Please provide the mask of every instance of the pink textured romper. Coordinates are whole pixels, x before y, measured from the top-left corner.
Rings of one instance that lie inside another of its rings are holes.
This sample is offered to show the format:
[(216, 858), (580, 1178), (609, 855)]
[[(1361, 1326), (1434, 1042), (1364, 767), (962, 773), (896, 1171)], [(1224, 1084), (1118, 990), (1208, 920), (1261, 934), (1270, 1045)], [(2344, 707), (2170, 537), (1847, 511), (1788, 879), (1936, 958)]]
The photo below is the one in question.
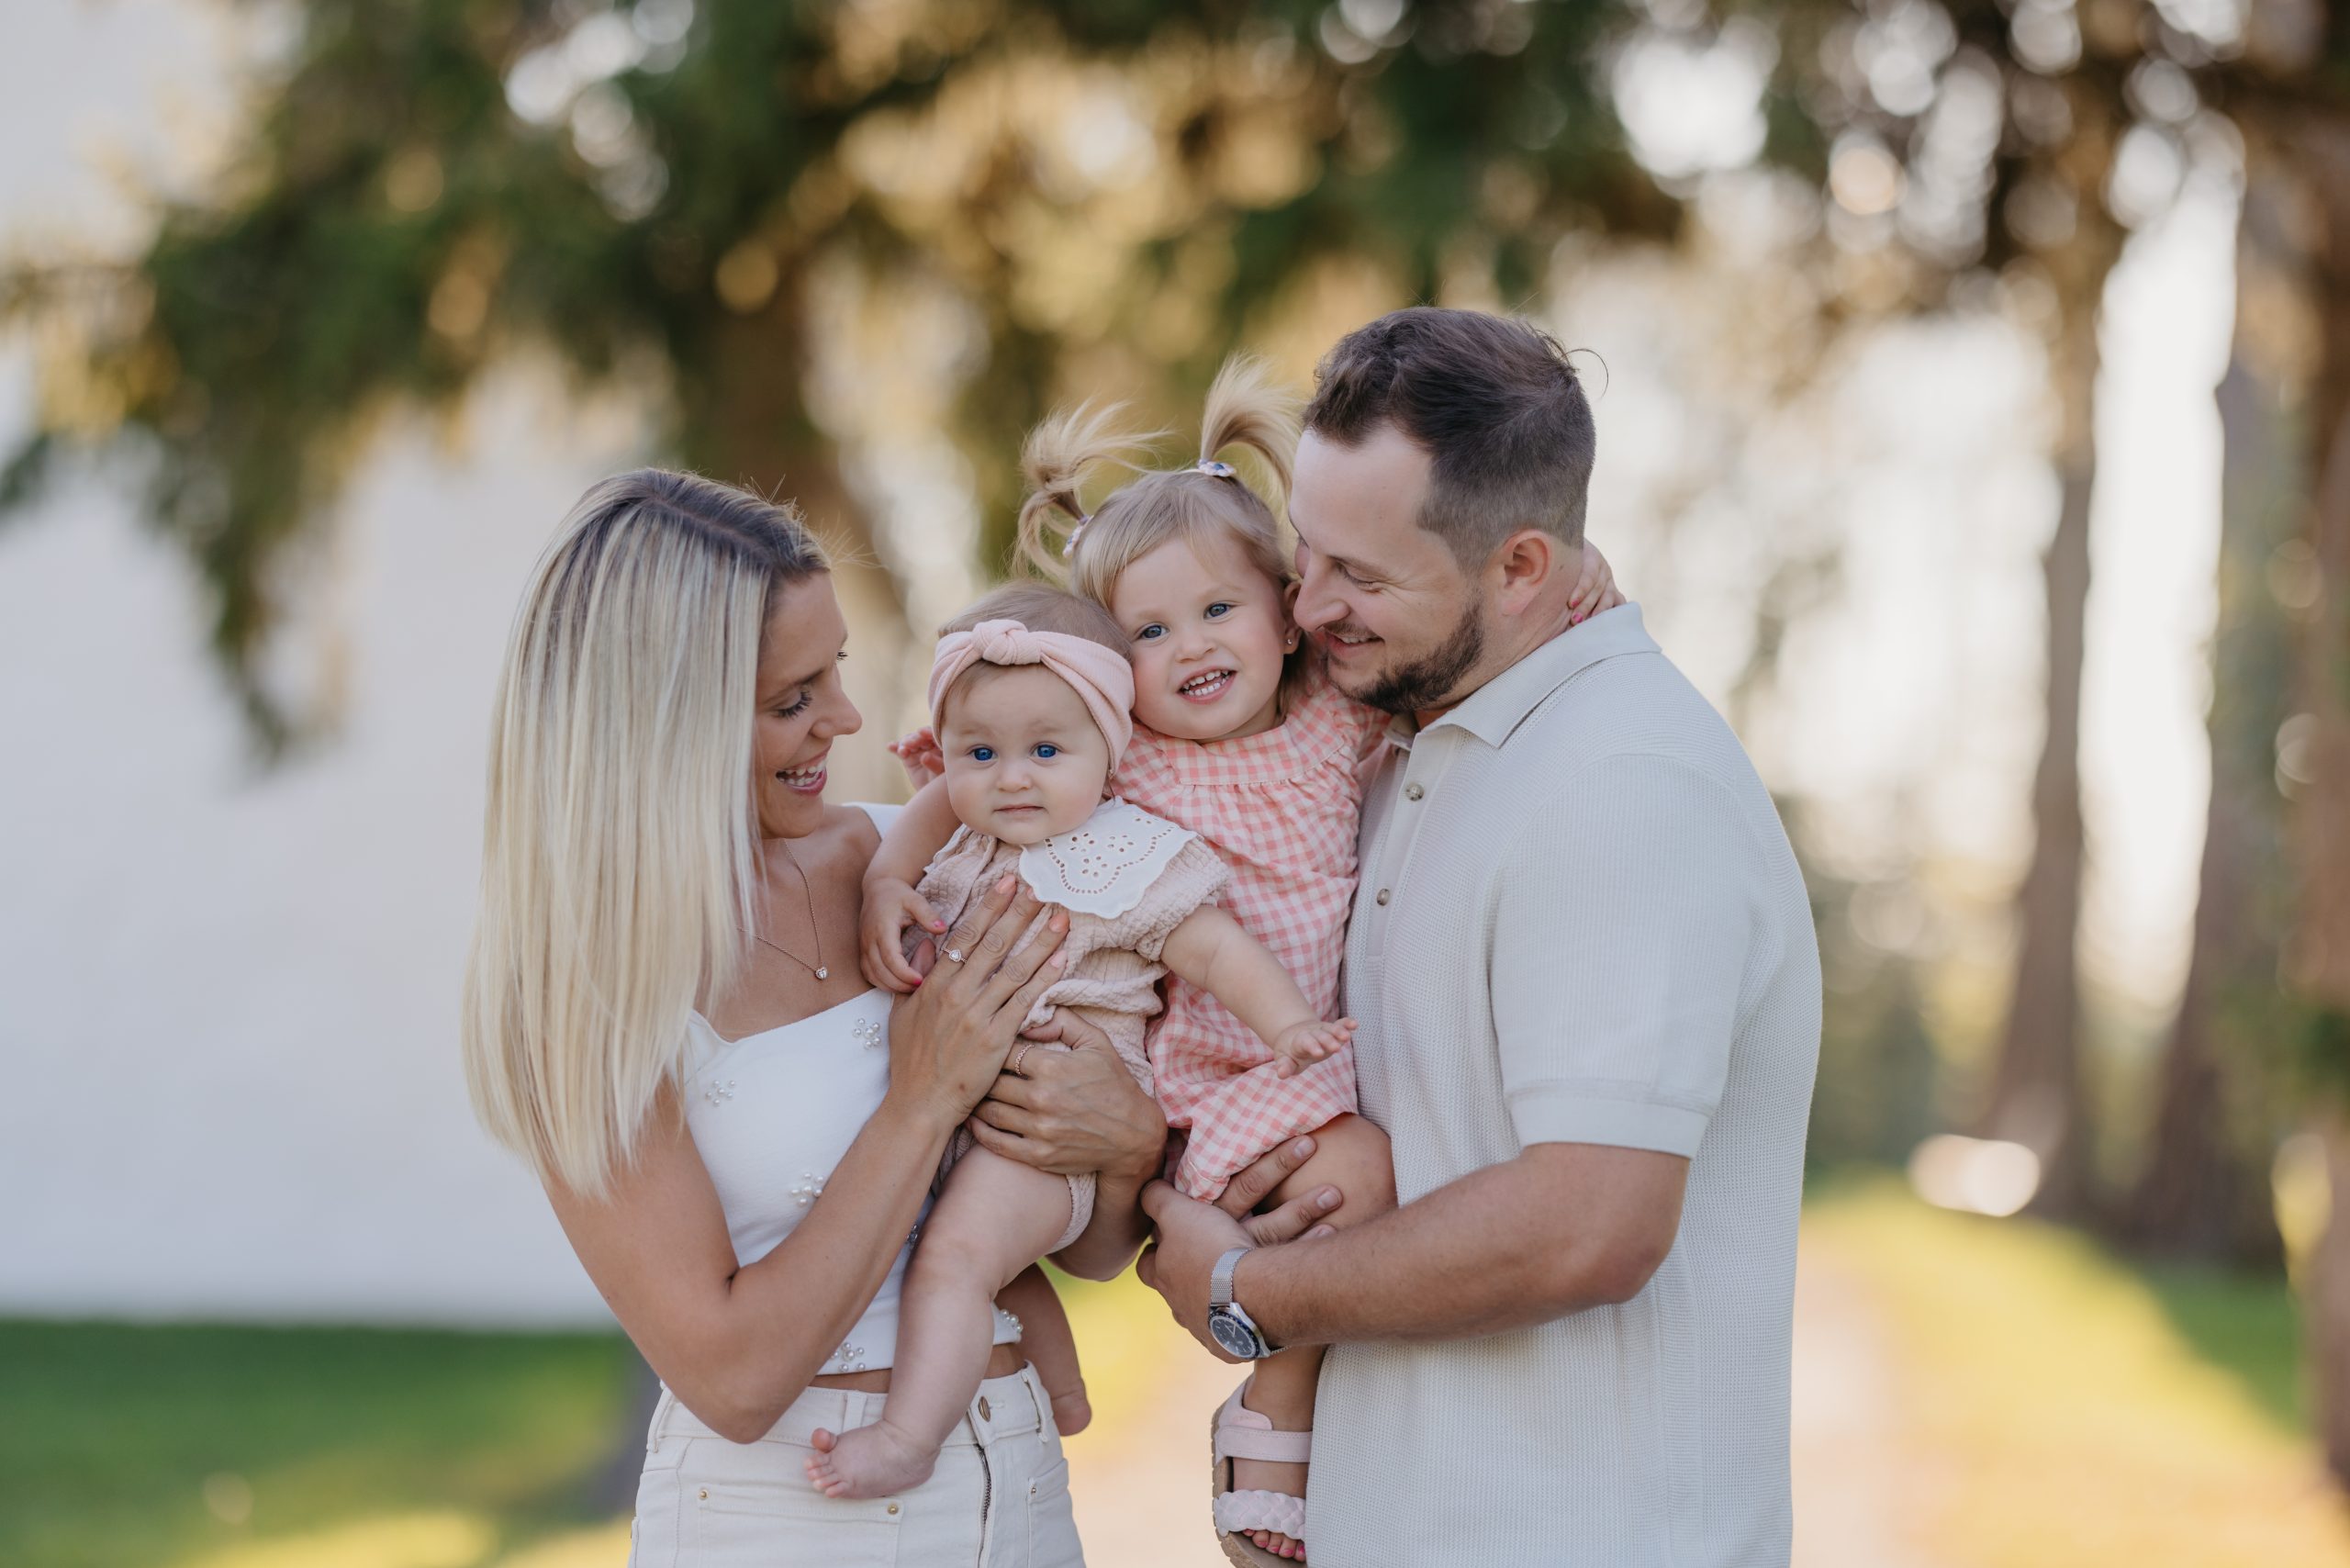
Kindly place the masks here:
[[(1042, 993), (1027, 1022), (1045, 1024), (1058, 1007), (1069, 1007), (1105, 1033), (1118, 1056), (1147, 1091), (1153, 1085), (1145, 1043), (1147, 1021), (1160, 1009), (1161, 950), (1174, 929), (1227, 885), (1227, 868), (1199, 834), (1120, 801), (1106, 801), (1081, 827), (1025, 851), (962, 825), (932, 860), (917, 890), (942, 919), (952, 926), (1006, 870), (1015, 870), (1040, 896), (1068, 911), (1070, 923), (1061, 946), (1068, 971)], [(1069, 1228), (1047, 1250), (1058, 1251), (1081, 1234), (1091, 1213), (1096, 1180), (1091, 1174), (1069, 1177), (1072, 1207)], [(949, 1165), (973, 1146), (968, 1130), (958, 1130), (946, 1158)], [(1105, 893), (1115, 910), (1081, 908), (1087, 893)], [(1042, 857), (1047, 863), (1032, 868), (1031, 857)], [(1054, 875), (1034, 878), (1031, 868)]]
[[(1172, 740), (1138, 726), (1114, 777), (1119, 796), (1208, 839), (1230, 867), (1233, 878), (1221, 901), (1247, 931), (1281, 960), (1319, 1017), (1335, 1017), (1347, 923), (1356, 883), (1362, 761), (1381, 745), (1390, 716), (1355, 701), (1318, 678), (1281, 724), (1256, 736), (1206, 743)], [(1270, 1049), (1216, 1001), (1177, 977), (1170, 977), (1166, 1014), (1152, 1026), (1147, 1046), (1158, 1099), (1171, 1126), (1189, 1128), (1189, 1142), (1173, 1181), (1185, 1194), (1212, 1201), (1235, 1174), (1289, 1137), (1318, 1128), (1358, 1104), (1350, 1048), (1283, 1081)]]

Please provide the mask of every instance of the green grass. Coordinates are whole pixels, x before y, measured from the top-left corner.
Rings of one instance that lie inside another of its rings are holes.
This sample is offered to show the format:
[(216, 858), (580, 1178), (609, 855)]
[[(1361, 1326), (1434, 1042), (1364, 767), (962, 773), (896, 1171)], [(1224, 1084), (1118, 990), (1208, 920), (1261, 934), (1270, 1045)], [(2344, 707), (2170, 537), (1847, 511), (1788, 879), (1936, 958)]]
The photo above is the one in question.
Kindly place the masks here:
[[(278, 1538), (430, 1512), (434, 1522), (404, 1561), (461, 1568), (587, 1517), (587, 1486), (610, 1449), (627, 1396), (627, 1347), (613, 1336), (492, 1335), (348, 1329), (162, 1327), (0, 1321), (0, 1563), (12, 1568), (171, 1568)], [(386, 1563), (404, 1560), (395, 1549), (371, 1555)], [(247, 1487), (251, 1517), (234, 1522)]]
[(2302, 1331), (2295, 1296), (2281, 1275), (2155, 1267), (2142, 1271), (2142, 1277), (2175, 1330), (2200, 1359), (2232, 1376), (2254, 1404), (2286, 1430), (2299, 1434), (2311, 1430), (2309, 1389), (2301, 1361)]
[[(625, 1529), (588, 1495), (623, 1427), (632, 1357), (617, 1337), (0, 1322), (0, 1568), (611, 1568), (625, 1553)], [(1820, 1180), (1806, 1210), (1807, 1241), (1858, 1287), (1887, 1333), (1897, 1440), (1930, 1489), (1898, 1500), (1950, 1568), (2023, 1568), (2124, 1560), (2143, 1568), (2301, 1568), (2350, 1562), (2338, 1507), (2315, 1482), (2291, 1296), (2280, 1279), (2137, 1268), (2076, 1235), (2026, 1221), (1985, 1221), (1928, 1210), (1882, 1178)], [(1129, 1278), (1110, 1286), (1060, 1281), (1083, 1350), (1097, 1410), (1109, 1421), (1156, 1398), (1167, 1356), (1185, 1352), (1158, 1300)]]

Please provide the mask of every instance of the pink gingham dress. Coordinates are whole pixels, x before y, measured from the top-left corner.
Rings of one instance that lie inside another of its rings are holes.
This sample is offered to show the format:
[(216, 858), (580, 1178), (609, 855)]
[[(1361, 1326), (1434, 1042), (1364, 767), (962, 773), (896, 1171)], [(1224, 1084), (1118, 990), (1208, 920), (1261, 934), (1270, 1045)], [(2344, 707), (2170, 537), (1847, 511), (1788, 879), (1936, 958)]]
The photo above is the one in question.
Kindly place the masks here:
[[(1281, 723), (1256, 736), (1203, 743), (1170, 739), (1139, 726), (1116, 772), (1115, 791), (1132, 803), (1199, 834), (1221, 854), (1233, 873), (1222, 902), (1242, 926), (1282, 962), (1320, 1017), (1335, 1016), (1347, 922), (1356, 883), (1361, 761), (1380, 745), (1390, 717), (1348, 698), (1318, 678)], [(1289, 1137), (1318, 1128), (1357, 1105), (1350, 1049), (1281, 1080), (1270, 1049), (1210, 995), (1170, 975), (1167, 1011), (1151, 1027), (1147, 1047), (1159, 1101), (1170, 1126), (1189, 1130), (1188, 1145), (1172, 1180), (1185, 1194), (1212, 1201), (1234, 1175)]]

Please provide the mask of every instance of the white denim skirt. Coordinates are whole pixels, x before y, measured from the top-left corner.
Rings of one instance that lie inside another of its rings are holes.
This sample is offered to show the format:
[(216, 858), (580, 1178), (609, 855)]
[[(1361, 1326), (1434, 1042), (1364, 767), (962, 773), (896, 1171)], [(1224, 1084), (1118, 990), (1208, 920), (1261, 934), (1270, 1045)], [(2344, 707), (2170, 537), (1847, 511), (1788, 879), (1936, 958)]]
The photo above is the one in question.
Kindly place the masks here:
[(806, 1389), (761, 1439), (739, 1445), (712, 1432), (664, 1388), (653, 1417), (632, 1534), (631, 1568), (1082, 1568), (1083, 1559), (1072, 1516), (1068, 1468), (1046, 1395), (1031, 1366), (982, 1383), (963, 1420), (947, 1438), (934, 1474), (920, 1486), (888, 1499), (833, 1500), (815, 1491), (805, 1472), (814, 1430), (845, 1431), (878, 1421), (887, 1395), (820, 1388)]

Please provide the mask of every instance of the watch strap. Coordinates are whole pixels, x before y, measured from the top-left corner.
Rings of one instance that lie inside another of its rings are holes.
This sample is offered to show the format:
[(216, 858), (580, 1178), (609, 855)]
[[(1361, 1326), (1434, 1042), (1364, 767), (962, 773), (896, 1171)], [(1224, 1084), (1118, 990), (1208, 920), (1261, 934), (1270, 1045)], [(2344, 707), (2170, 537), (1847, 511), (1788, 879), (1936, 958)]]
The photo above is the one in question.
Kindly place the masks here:
[(1233, 1305), (1233, 1278), (1237, 1260), (1251, 1249), (1241, 1247), (1232, 1249), (1219, 1258), (1211, 1271), (1209, 1305), (1212, 1311)]

